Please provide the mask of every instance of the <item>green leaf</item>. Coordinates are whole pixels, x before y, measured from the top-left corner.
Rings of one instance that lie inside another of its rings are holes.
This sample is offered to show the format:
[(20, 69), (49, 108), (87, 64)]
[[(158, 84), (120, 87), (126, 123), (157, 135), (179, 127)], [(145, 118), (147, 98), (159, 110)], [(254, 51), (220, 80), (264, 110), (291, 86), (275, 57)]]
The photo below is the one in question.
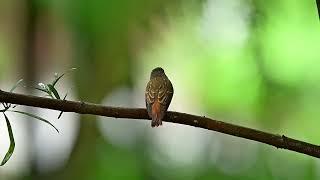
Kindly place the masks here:
[(63, 100), (65, 100), (68, 94), (68, 92), (67, 92), (64, 97)]
[(52, 86), (54, 87), (59, 80), (66, 74), (64, 73), (58, 77), (52, 82)]
[(53, 98), (52, 93), (47, 85), (46, 84), (45, 88), (40, 88), (34, 87), (35, 89), (46, 93), (46, 95), (44, 95), (50, 97), (54, 99), (54, 96)]
[(52, 86), (55, 86), (58, 81), (67, 73), (71, 71), (76, 70), (76, 68), (72, 68), (70, 69), (66, 72), (59, 76), (58, 77), (56, 72), (55, 76), (56, 78), (55, 79), (52, 83)]
[(11, 110), (7, 110), (9, 111), (18, 113), (26, 115), (33, 118), (37, 119), (46, 123), (50, 125), (59, 133), (59, 130), (51, 123), (47, 120), (38, 116), (25, 112), (21, 111)]
[[(63, 112), (64, 111), (61, 111), (58, 117), (59, 120), (61, 116), (62, 116)], [(68, 94), (68, 92), (67, 92), (64, 97), (63, 100), (65, 100)]]
[(8, 104), (5, 102), (1, 102), (2, 106), (6, 109), (8, 108)]
[(62, 117), (63, 111), (61, 111), (58, 116), (58, 119), (60, 119), (61, 115)]
[(49, 89), (52, 93), (53, 93), (56, 98), (56, 99), (60, 99), (59, 93), (57, 91), (53, 85), (49, 84), (47, 85)]
[(7, 128), (8, 128), (8, 132), (10, 140), (10, 145), (8, 150), (0, 165), (1, 166), (2, 166), (9, 160), (13, 153), (15, 148), (15, 143), (13, 134), (11, 125), (7, 116), (3, 113), (6, 120)]
[(6, 112), (11, 106), (12, 105), (5, 102), (2, 102), (2, 104), (4, 108), (5, 109), (1, 109), (0, 112)]
[(45, 89), (35, 87), (35, 89), (43, 92), (47, 93), (49, 92)]
[(13, 92), (17, 87), (23, 80), (24, 79), (20, 79), (20, 80), (16, 82), (14, 86), (10, 89), (10, 92)]

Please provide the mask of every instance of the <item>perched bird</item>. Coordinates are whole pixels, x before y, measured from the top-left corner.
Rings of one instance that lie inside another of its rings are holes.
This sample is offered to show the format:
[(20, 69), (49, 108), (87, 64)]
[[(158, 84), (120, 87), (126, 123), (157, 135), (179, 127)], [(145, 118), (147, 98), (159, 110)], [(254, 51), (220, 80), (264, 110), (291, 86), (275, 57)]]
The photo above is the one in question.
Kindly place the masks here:
[(162, 121), (169, 106), (174, 92), (173, 87), (170, 81), (161, 67), (156, 67), (158, 68), (153, 69), (150, 76), (150, 80), (147, 85), (146, 89), (145, 96), (146, 105), (149, 117), (152, 118), (151, 126), (153, 127), (157, 127), (161, 125), (162, 125)]

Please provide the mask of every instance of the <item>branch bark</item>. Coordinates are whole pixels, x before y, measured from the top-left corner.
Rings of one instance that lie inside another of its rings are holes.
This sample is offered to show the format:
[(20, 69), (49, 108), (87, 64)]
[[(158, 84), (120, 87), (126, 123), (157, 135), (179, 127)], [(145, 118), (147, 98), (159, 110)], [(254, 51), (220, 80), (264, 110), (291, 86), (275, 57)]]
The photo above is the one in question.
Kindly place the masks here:
[[(203, 116), (199, 116), (178, 112), (168, 111), (164, 120), (164, 121), (188, 125), (214, 131), (263, 143), (271, 145), (277, 148), (280, 148), (301, 153), (315, 157), (320, 158), (320, 146), (287, 137), (283, 135), (277, 135), (253, 129), (228, 123), (208, 118)], [(140, 119), (150, 119), (145, 108), (129, 108), (105, 106), (91, 103), (72, 101), (52, 99), (28, 95), (6, 92), (0, 90), (0, 102), (4, 102), (9, 103), (36, 107), (75, 113), (96, 115), (119, 118)]]

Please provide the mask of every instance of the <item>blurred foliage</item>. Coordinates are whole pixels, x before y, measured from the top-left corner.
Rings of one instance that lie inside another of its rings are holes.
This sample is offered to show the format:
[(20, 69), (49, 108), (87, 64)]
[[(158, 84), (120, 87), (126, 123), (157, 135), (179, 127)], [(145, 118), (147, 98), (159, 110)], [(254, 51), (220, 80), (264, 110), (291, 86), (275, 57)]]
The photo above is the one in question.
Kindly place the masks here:
[[(154, 1), (98, 1), (100, 0), (91, 1), (79, 0), (76, 4), (72, 1), (65, 1), (63, 6), (67, 9), (62, 11), (62, 14), (69, 23), (75, 39), (75, 47), (76, 55), (74, 63), (74, 67), (79, 67), (75, 76), (76, 91), (80, 100), (84, 100), (98, 103), (109, 93), (117, 87), (121, 85), (132, 86), (131, 68), (132, 62), (132, 58), (129, 51), (130, 39), (130, 29), (136, 24), (140, 22), (144, 23), (150, 20), (149, 18), (157, 8), (160, 8), (171, 1), (162, 1), (161, 3)], [(75, 145), (74, 150), (70, 157), (70, 161), (63, 174), (60, 178), (68, 179), (76, 177), (79, 179), (99, 179), (99, 175), (108, 172), (114, 172), (114, 177), (120, 176), (130, 177), (130, 174), (117, 173), (114, 169), (114, 165), (104, 166), (104, 169), (94, 168), (91, 172), (91, 167), (99, 167), (95, 164), (102, 159), (100, 154), (92, 153), (100, 150), (101, 146), (110, 147), (101, 138), (100, 131), (95, 121), (97, 117), (86, 117), (82, 116), (80, 126), (80, 135)], [(88, 171), (79, 172), (79, 169), (88, 169)], [(127, 158), (126, 163), (130, 163), (130, 158)], [(98, 139), (98, 141), (91, 141), (94, 139)]]
[[(93, 0), (70, 1), (34, 0), (26, 3), (33, 3), (37, 8), (36, 16), (51, 14), (67, 28), (72, 40), (73, 61), (72, 66), (77, 68), (74, 79), (75, 90), (79, 100), (99, 103), (120, 85), (135, 89), (135, 82), (141, 82), (153, 67), (163, 66), (174, 85), (176, 94), (172, 102), (181, 108), (200, 109), (208, 115), (223, 120), (277, 133), (281, 132), (308, 142), (317, 142), (320, 137), (318, 132), (320, 99), (320, 55), (318, 51), (320, 44), (319, 22), (315, 2), (291, 1), (237, 1), (233, 0), (181, 1), (113, 0), (109, 1)], [(81, 119), (80, 132), (67, 164), (56, 172), (44, 174), (38, 173), (30, 175), (28, 179), (319, 179), (318, 165), (315, 159), (295, 153), (277, 150), (260, 144), (254, 144), (255, 149), (245, 140), (216, 136), (196, 143), (205, 143), (202, 158), (198, 164), (186, 165), (176, 163), (156, 149), (152, 149), (146, 131), (132, 149), (125, 149), (112, 144), (102, 137), (96, 122), (96, 117), (83, 115)], [(4, 42), (0, 36), (0, 74), (3, 78), (9, 55)], [(219, 144), (223, 149), (211, 160), (213, 141), (223, 141)], [(152, 158), (150, 151), (157, 154), (162, 164)], [(239, 141), (244, 143), (235, 148)]]
[[(15, 145), (14, 134), (11, 126), (10, 121), (7, 115), (6, 114), (7, 112), (11, 112), (26, 115), (24, 116), (28, 116), (37, 120), (39, 120), (48, 124), (52, 127), (59, 133), (59, 130), (51, 123), (47, 120), (36, 115), (27, 112), (16, 110), (12, 110), (18, 106), (10, 103), (2, 102), (1, 103), (3, 109), (0, 110), (0, 113), (2, 113), (5, 119), (8, 131), (9, 138), (10, 140), (10, 144), (8, 150), (3, 159), (0, 165), (1, 166), (5, 165), (12, 155), (14, 151), (15, 147)], [(15, 83), (9, 91), (10, 92), (14, 92), (14, 91), (23, 81), (23, 79), (21, 79)], [(60, 78), (56, 80), (54, 84), (55, 84)], [(47, 94), (48, 92), (53, 93), (48, 89)], [(51, 87), (56, 91), (54, 88), (54, 86)]]
[[(261, 129), (276, 133), (282, 133), (292, 135), (310, 142), (317, 142), (320, 137), (316, 127), (320, 116), (319, 109), (319, 95), (320, 55), (317, 50), (320, 46), (319, 42), (320, 34), (317, 27), (319, 23), (315, 9), (315, 2), (304, 3), (295, 1), (286, 1), (267, 4), (261, 1), (255, 1), (251, 4), (230, 1), (211, 1), (211, 14), (206, 12), (210, 7), (205, 8), (201, 17), (186, 13), (179, 17), (171, 18), (169, 24), (170, 30), (163, 35), (165, 38), (158, 40), (158, 44), (148, 49), (143, 61), (151, 67), (154, 63), (151, 59), (155, 60), (166, 66), (167, 71), (172, 72), (174, 78), (173, 82), (193, 93), (183, 95), (189, 100), (195, 97), (201, 98), (199, 106), (206, 109), (207, 113), (217, 118), (244, 124), (253, 124)], [(310, 158), (296, 154), (280, 151), (274, 152), (269, 147), (267, 151), (261, 151), (254, 169), (247, 171), (248, 175), (243, 176), (239, 174), (229, 176), (218, 170), (210, 169), (207, 175), (200, 175), (201, 179), (217, 178), (222, 179), (269, 179), (317, 179), (318, 177), (313, 169), (319, 167)], [(281, 163), (280, 167), (286, 167), (287, 171), (281, 168), (275, 173), (275, 168), (279, 168), (278, 160), (272, 153), (281, 154)], [(273, 156), (272, 160), (263, 159), (268, 156)], [(300, 170), (295, 174), (290, 169)], [(183, 72), (181, 75), (174, 72)], [(243, 20), (236, 18), (242, 16)]]

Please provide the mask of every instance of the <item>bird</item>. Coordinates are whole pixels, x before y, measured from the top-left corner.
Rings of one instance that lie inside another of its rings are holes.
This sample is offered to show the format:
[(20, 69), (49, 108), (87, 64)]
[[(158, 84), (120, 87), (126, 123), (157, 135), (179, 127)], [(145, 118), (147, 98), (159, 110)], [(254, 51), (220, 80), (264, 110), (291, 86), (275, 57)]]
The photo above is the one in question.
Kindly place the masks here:
[(151, 127), (157, 127), (162, 125), (162, 121), (171, 102), (173, 96), (174, 90), (171, 82), (166, 75), (164, 71), (161, 67), (158, 67), (153, 69), (150, 75), (150, 79), (146, 86), (145, 97), (146, 106), (149, 117), (152, 119), (151, 123)]

